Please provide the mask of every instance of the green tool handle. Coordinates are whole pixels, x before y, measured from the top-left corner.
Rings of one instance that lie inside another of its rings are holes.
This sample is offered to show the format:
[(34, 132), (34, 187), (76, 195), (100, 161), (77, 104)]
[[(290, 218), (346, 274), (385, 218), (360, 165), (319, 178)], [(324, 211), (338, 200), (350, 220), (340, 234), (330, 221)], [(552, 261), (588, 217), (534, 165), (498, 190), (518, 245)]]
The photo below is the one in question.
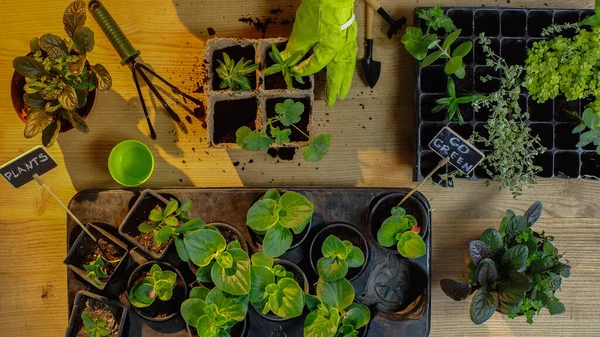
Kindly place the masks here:
[(92, 15), (106, 35), (111, 43), (122, 59), (121, 64), (124, 65), (133, 60), (140, 55), (140, 51), (135, 49), (108, 11), (99, 0), (91, 0), (88, 5), (88, 7)]

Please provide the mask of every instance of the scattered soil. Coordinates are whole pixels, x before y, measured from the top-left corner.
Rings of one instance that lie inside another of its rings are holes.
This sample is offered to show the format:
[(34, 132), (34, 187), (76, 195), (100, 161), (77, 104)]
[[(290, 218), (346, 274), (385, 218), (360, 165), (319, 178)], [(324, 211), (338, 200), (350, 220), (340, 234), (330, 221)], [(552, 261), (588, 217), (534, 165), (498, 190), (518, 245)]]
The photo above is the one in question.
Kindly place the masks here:
[(190, 124), (192, 124), (193, 121), (191, 117), (188, 115), (189, 116), (185, 116), (185, 120)]
[(263, 37), (265, 37), (267, 30), (269, 26), (278, 24), (283, 25), (288, 25), (293, 21), (285, 17), (279, 21), (278, 15), (284, 12), (281, 8), (276, 8), (271, 10), (270, 11), (270, 15), (261, 17), (263, 18), (247, 16), (242, 17), (237, 21), (241, 22), (246, 23), (254, 27), (256, 30), (261, 32)]
[[(305, 109), (301, 116), (301, 120), (294, 125), (302, 131), (301, 132), (292, 126), (287, 127), (282, 125), (280, 122), (274, 122), (273, 127), (285, 128), (289, 128), (291, 130), (290, 141), (306, 141), (310, 140), (302, 133), (303, 132), (308, 135), (309, 134), (308, 127), (310, 119), (312, 112), (312, 108), (310, 104), (310, 100), (307, 96), (306, 98), (300, 98), (292, 99), (296, 102), (300, 102), (304, 105)], [(267, 99), (266, 104), (267, 118), (271, 118), (276, 116), (277, 114), (275, 110), (277, 104), (282, 103), (289, 98), (273, 98), (271, 99)]]
[[(174, 313), (179, 312), (181, 303), (185, 300), (185, 290), (183, 280), (177, 275), (177, 284), (173, 291), (173, 295), (171, 299), (165, 302), (164, 302), (157, 298), (153, 304), (146, 308), (135, 308), (145, 316), (160, 319), (169, 316)], [(149, 271), (153, 264), (148, 264), (143, 270), (138, 271), (139, 275), (136, 279), (132, 286), (141, 284), (146, 277), (150, 276)], [(176, 272), (173, 268), (169, 268), (164, 265), (160, 265), (163, 271), (168, 270)]]
[(267, 150), (267, 154), (271, 156), (272, 158), (276, 158), (278, 155), (278, 149), (276, 148), (270, 148)]
[[(267, 76), (265, 78), (265, 89), (269, 90), (274, 89), (288, 89), (287, 85), (281, 73), (278, 73), (273, 75)], [(293, 79), (293, 87), (297, 89), (310, 89), (312, 86), (312, 84), (309, 76), (303, 78), (304, 84), (300, 83)], [(276, 45), (279, 51), (285, 50), (288, 42), (283, 42)], [(275, 63), (267, 54), (267, 67), (271, 66)], [(302, 59), (303, 60), (308, 57), (308, 54)]]
[[(107, 321), (106, 327), (112, 330), (108, 337), (116, 337), (121, 324), (120, 320), (122, 312), (121, 308), (110, 306), (103, 302), (92, 298), (87, 298), (81, 309), (86, 311), (91, 315), (94, 320), (103, 319)], [(75, 326), (73, 331), (77, 331), (75, 337), (89, 337), (81, 318), (82, 311), (77, 312), (77, 318), (75, 322)]]
[[(105, 279), (99, 279), (104, 283), (108, 280), (119, 264), (121, 259), (125, 256), (126, 250), (114, 243), (109, 239), (93, 228), (90, 228), (91, 232), (98, 239), (97, 243), (92, 240), (92, 238), (87, 235), (83, 236), (81, 241), (79, 243), (69, 264), (83, 268), (83, 264), (89, 264), (94, 261), (101, 255), (105, 258), (104, 272), (109, 276)], [(105, 260), (112, 261), (120, 261), (115, 263), (110, 263)]]
[(215, 144), (230, 143), (236, 143), (236, 131), (243, 126), (247, 126), (254, 131), (257, 115), (257, 102), (256, 98), (249, 98), (251, 99), (236, 100), (220, 101), (215, 103), (214, 124), (214, 130), (213, 139)]
[(216, 32), (212, 27), (208, 27), (207, 29), (209, 36), (213, 36), (217, 33)]
[(296, 152), (296, 148), (294, 147), (282, 147), (281, 149), (280, 147), (277, 154), (280, 159), (284, 160), (289, 161), (293, 160)]
[[(246, 60), (250, 60), (254, 61), (256, 52), (254, 47), (251, 45), (246, 47), (238, 46), (233, 46), (218, 50), (215, 50), (212, 57), (213, 71), (212, 70), (213, 86), (213, 90), (221, 90), (220, 85), (221, 81), (216, 70), (219, 66), (218, 60), (223, 61), (223, 54), (227, 53), (230, 58), (237, 64), (237, 63), (242, 57)], [(256, 71), (247, 76), (250, 83), (250, 88), (257, 89)]]

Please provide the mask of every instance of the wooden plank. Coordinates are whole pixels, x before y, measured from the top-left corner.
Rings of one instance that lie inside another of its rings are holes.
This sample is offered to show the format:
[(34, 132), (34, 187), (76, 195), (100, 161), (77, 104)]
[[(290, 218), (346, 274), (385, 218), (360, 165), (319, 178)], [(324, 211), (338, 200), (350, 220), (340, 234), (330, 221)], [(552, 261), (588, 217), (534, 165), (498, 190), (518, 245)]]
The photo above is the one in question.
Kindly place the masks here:
[[(48, 150), (60, 166), (43, 178), (64, 203), (83, 188), (117, 187), (108, 174), (106, 162), (111, 148), (124, 139), (138, 139), (149, 145), (156, 155), (156, 170), (146, 187), (173, 186), (345, 185), (413, 187), (413, 61), (403, 47), (398, 36), (389, 41), (385, 35), (386, 26), (381, 18), (375, 17), (375, 59), (383, 62), (381, 80), (373, 92), (365, 87), (357, 71), (349, 98), (329, 109), (324, 103), (324, 75), (317, 83), (315, 115), (316, 131), (332, 133), (332, 150), (322, 163), (304, 163), (299, 156), (293, 161), (278, 163), (266, 154), (206, 148), (205, 129), (195, 120), (188, 136), (178, 133), (163, 111), (152, 108), (151, 115), (158, 132), (158, 142), (150, 141), (131, 76), (91, 16), (88, 24), (96, 33), (96, 48), (90, 55), (90, 62), (104, 64), (114, 77), (113, 91), (99, 94), (98, 105), (89, 117), (90, 133), (86, 136), (73, 131), (61, 136), (57, 145)], [(527, 191), (519, 201), (513, 200), (509, 192), (498, 192), (495, 186), (485, 187), (485, 182), (459, 182), (455, 190), (449, 192), (430, 185), (423, 189), (434, 207), (434, 284), (444, 277), (457, 277), (464, 268), (461, 250), (466, 242), (489, 226), (496, 226), (507, 207), (523, 212), (535, 199), (543, 200), (546, 211), (541, 225), (557, 236), (559, 249), (566, 251), (574, 266), (573, 277), (566, 281), (561, 297), (567, 306), (567, 314), (551, 318), (543, 314), (533, 327), (498, 316), (479, 328), (468, 321), (468, 303), (455, 303), (444, 296), (438, 287), (434, 285), (432, 335), (519, 336), (525, 330), (529, 336), (591, 336), (600, 334), (600, 320), (593, 305), (599, 302), (597, 284), (599, 265), (593, 258), (600, 255), (600, 183), (588, 181), (541, 180), (536, 188)], [(2, 186), (0, 228), (0, 336), (62, 336), (67, 325), (65, 267), (61, 264), (65, 254), (65, 214), (53, 200), (34, 183), (15, 191), (7, 185)], [(261, 37), (261, 33), (238, 19), (248, 16), (263, 18), (276, 8), (283, 9), (277, 20), (292, 19), (300, 0), (248, 0), (242, 5), (234, 0), (134, 0), (126, 1), (104, 0), (105, 4), (147, 62), (157, 71), (188, 92), (197, 89), (203, 46), (208, 37), (207, 27), (214, 28), (218, 36)], [(39, 139), (26, 140), (22, 137), (23, 125), (16, 116), (9, 100), (9, 83), (12, 59), (27, 52), (30, 38), (49, 32), (63, 35), (62, 12), (69, 1), (0, 1), (0, 13), (4, 13), (0, 27), (0, 78), (5, 79), (0, 89), (0, 162), (5, 162), (39, 144)], [(496, 6), (556, 8), (592, 8), (592, 0), (514, 0), (510, 2), (455, 0), (453, 6)], [(382, 4), (395, 17), (406, 16), (411, 24), (414, 6), (433, 6), (437, 1), (383, 0)], [(289, 36), (292, 25), (273, 25), (267, 29), (266, 37)], [(364, 4), (357, 0), (356, 15), (360, 25), (364, 16)], [(359, 32), (359, 59), (362, 55), (363, 28)]]

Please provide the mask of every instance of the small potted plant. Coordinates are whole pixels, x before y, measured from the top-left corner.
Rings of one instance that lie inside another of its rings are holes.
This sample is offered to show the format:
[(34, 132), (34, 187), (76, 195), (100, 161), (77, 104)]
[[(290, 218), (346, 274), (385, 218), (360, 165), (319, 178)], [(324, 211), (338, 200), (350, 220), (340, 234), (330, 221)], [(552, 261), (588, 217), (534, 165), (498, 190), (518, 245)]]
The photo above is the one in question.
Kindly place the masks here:
[(164, 258), (174, 239), (177, 247), (181, 246), (181, 242), (175, 234), (179, 233), (181, 227), (186, 224), (185, 228), (188, 228), (199, 225), (204, 225), (203, 221), (192, 220), (186, 215), (192, 205), (191, 200), (186, 200), (180, 206), (178, 201), (174, 199), (168, 201), (158, 194), (150, 190), (145, 190), (140, 196), (119, 228), (119, 233), (130, 242), (152, 257), (153, 259), (160, 260)]
[(310, 312), (305, 319), (303, 332), (305, 337), (321, 337), (325, 336), (329, 337), (340, 336), (366, 336), (367, 330), (367, 326), (371, 318), (371, 314), (368, 307), (355, 302), (355, 291), (351, 283), (345, 278), (331, 282), (326, 282), (320, 277), (316, 286), (316, 296), (305, 294), (306, 305)]
[[(291, 68), (300, 62), (303, 56), (302, 53), (297, 53), (285, 60), (282, 58), (277, 44), (272, 44), (269, 54), (270, 60), (267, 61), (267, 68), (262, 72), (265, 77), (265, 90), (280, 89), (285, 89), (292, 90), (297, 88), (300, 89), (310, 89), (312, 84), (311, 85), (310, 77), (302, 77), (295, 73)], [(287, 42), (279, 44), (280, 48), (285, 48)]]
[(363, 235), (352, 226), (345, 224), (329, 224), (316, 235), (311, 243), (310, 250), (310, 260), (313, 270), (326, 281), (335, 281), (343, 278), (347, 278), (351, 281), (355, 280), (362, 272), (365, 266), (365, 262), (368, 257), (368, 247), (367, 242)]
[[(227, 245), (231, 242), (236, 242), (240, 243), (241, 249), (248, 253), (248, 245), (242, 233), (233, 226), (225, 223), (214, 223), (206, 224), (207, 228), (216, 228), (221, 234), (224, 238)], [(188, 261), (188, 265), (193, 274), (197, 274), (199, 268), (191, 260)], [(205, 280), (206, 283), (209, 280)]]
[(64, 262), (71, 270), (98, 289), (103, 290), (111, 279), (128, 254), (128, 249), (127, 245), (109, 233), (94, 224), (89, 224), (85, 226), (94, 236), (97, 240), (96, 242), (83, 230), (69, 250)]
[(301, 244), (308, 234), (312, 218), (314, 210), (313, 204), (300, 194), (289, 190), (282, 195), (275, 189), (270, 189), (262, 198), (252, 205), (247, 214), (247, 224), (262, 240), (263, 249), (265, 256), (272, 258), (279, 257), (289, 250), (295, 248)]
[(402, 207), (398, 204), (406, 194), (399, 193), (386, 196), (380, 199), (372, 209), (369, 218), (369, 231), (378, 244), (389, 252), (399, 254), (407, 258), (417, 258), (426, 254), (426, 246), (424, 240), (427, 233), (428, 226), (427, 219), (427, 212), (421, 202), (414, 197), (409, 198)]
[(533, 317), (544, 308), (548, 309), (551, 315), (564, 313), (566, 306), (556, 297), (556, 291), (560, 289), (563, 279), (570, 276), (570, 266), (566, 263), (560, 262), (564, 254), (559, 254), (553, 243), (554, 238), (544, 232), (540, 233), (533, 231), (532, 227), (540, 217), (542, 212), (542, 202), (536, 202), (526, 212), (524, 216), (516, 216), (513, 211), (508, 210), (500, 225), (499, 230), (491, 228), (484, 231), (479, 240), (472, 240), (469, 245), (471, 260), (468, 265), (469, 271), (467, 282), (458, 282), (447, 279), (441, 280), (440, 285), (447, 296), (457, 301), (462, 301), (474, 293), (469, 313), (474, 324), (483, 324), (497, 311), (513, 319), (519, 316), (525, 316), (527, 323), (533, 323)]
[(188, 332), (191, 337), (199, 336), (206, 337), (242, 337), (245, 332), (245, 319), (248, 308), (249, 295), (237, 296), (226, 293), (217, 288), (210, 289), (201, 286), (195, 287), (190, 291), (190, 297), (182, 303), (181, 308), (182, 315), (188, 327)]
[(231, 59), (227, 53), (223, 51), (223, 61), (216, 59), (220, 66), (215, 69), (221, 81), (219, 88), (224, 89), (247, 91), (253, 91), (249, 78), (253, 78), (255, 83), (256, 77), (256, 71), (260, 65), (253, 63), (252, 59), (246, 60), (243, 56), (237, 63)]
[(86, 3), (80, 0), (70, 4), (65, 11), (63, 18), (65, 30), (69, 37), (68, 41), (52, 34), (46, 34), (30, 41), (30, 53), (26, 56), (18, 57), (13, 60), (14, 73), (11, 88), (11, 95), (15, 109), (20, 117), (26, 124), (24, 132), (25, 138), (31, 138), (41, 133), (43, 145), (49, 147), (55, 143), (59, 133), (75, 128), (84, 133), (88, 133), (89, 129), (84, 119), (91, 111), (96, 99), (96, 89), (105, 91), (111, 89), (112, 81), (110, 74), (101, 64), (90, 65), (86, 55), (94, 49), (94, 33), (85, 25), (86, 17)]
[(75, 295), (74, 306), (70, 318), (68, 327), (65, 336), (68, 337), (77, 337), (81, 336), (94, 337), (101, 337), (105, 336), (116, 337), (120, 337), (124, 336), (124, 330), (128, 309), (126, 306), (120, 303), (86, 291), (80, 291)]
[(160, 262), (147, 262), (136, 268), (129, 278), (128, 287), (128, 300), (138, 314), (148, 320), (160, 322), (169, 320), (177, 315), (181, 304), (187, 296), (187, 287), (184, 279), (180, 272), (168, 263)]
[(252, 283), (250, 293), (250, 302), (255, 310), (263, 317), (273, 321), (283, 321), (300, 316), (302, 313), (304, 305), (304, 293), (308, 291), (308, 282), (306, 276), (298, 266), (289, 261), (269, 258), (264, 253), (260, 252), (253, 255), (251, 269)]

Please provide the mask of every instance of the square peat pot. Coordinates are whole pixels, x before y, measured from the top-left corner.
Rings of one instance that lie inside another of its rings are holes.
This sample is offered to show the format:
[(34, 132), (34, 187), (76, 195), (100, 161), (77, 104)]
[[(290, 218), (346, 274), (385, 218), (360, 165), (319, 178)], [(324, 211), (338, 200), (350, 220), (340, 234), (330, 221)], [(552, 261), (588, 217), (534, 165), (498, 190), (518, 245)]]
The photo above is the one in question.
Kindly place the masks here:
[[(103, 290), (126, 259), (128, 255), (128, 246), (120, 240), (95, 224), (87, 224), (86, 227), (94, 236), (98, 240), (97, 244), (83, 229), (71, 247), (63, 263), (76, 274), (92, 285), (100, 290)], [(82, 265), (89, 264), (95, 260), (99, 255), (103, 255), (105, 266), (105, 271), (109, 278), (99, 280), (100, 284), (88, 277), (88, 272)], [(115, 263), (109, 262), (119, 260)]]
[(259, 111), (259, 101), (257, 97), (253, 95), (246, 95), (235, 97), (230, 97), (221, 95), (211, 97), (209, 101), (208, 128), (208, 136), (209, 144), (214, 147), (239, 147), (236, 142), (236, 133), (239, 128), (246, 126), (253, 130), (259, 129), (262, 124)]
[[(220, 65), (219, 61), (223, 62), (223, 54), (227, 53), (230, 58), (237, 64), (242, 58), (258, 63), (257, 52), (256, 53), (257, 46), (254, 40), (239, 39), (231, 38), (220, 38), (209, 40), (205, 52), (205, 62), (208, 66), (207, 70), (209, 75), (207, 86), (210, 91), (233, 92), (229, 89), (220, 89), (221, 80), (218, 75), (217, 69)], [(258, 89), (258, 72), (256, 71), (247, 77), (250, 83), (250, 86), (254, 91)]]
[(164, 209), (168, 202), (164, 197), (151, 190), (144, 190), (140, 195), (122, 223), (119, 227), (119, 234), (142, 251), (151, 257), (156, 260), (163, 260), (172, 244), (172, 239), (158, 247), (153, 246), (152, 233), (141, 233), (138, 229), (139, 225), (145, 222), (154, 208), (158, 206)]
[(79, 291), (76, 295), (74, 300), (73, 307), (65, 337), (73, 337), (82, 336), (81, 331), (84, 330), (84, 336), (88, 336), (85, 332), (85, 327), (81, 315), (85, 309), (88, 311), (94, 320), (103, 319), (107, 321), (107, 328), (111, 329), (111, 336), (124, 337), (125, 324), (128, 312), (128, 308), (121, 303), (86, 291)]
[[(272, 45), (275, 45), (280, 52), (284, 51), (287, 45), (287, 41), (280, 39), (269, 39), (261, 42), (260, 47), (260, 59), (262, 60), (261, 69), (263, 70), (275, 64), (269, 54), (272, 50)], [(261, 72), (261, 79), (265, 91), (274, 90), (281, 90), (288, 91), (288, 87), (281, 72), (273, 75), (266, 76)], [(304, 82), (303, 84), (293, 79), (293, 84), (294, 90), (313, 90), (313, 76), (306, 76), (302, 78)]]
[(291, 99), (295, 102), (299, 102), (303, 104), (305, 109), (301, 116), (301, 120), (294, 125), (299, 128), (302, 132), (293, 127), (287, 127), (278, 122), (273, 123), (272, 127), (289, 128), (292, 132), (290, 136), (290, 143), (284, 146), (303, 146), (308, 144), (310, 139), (306, 137), (306, 135), (311, 136), (313, 113), (312, 109), (313, 109), (311, 97), (302, 93), (297, 94), (291, 94), (284, 96), (277, 95), (275, 96), (267, 95), (264, 99), (263, 110), (265, 120), (277, 116), (276, 109), (277, 104), (284, 103), (287, 99)]

